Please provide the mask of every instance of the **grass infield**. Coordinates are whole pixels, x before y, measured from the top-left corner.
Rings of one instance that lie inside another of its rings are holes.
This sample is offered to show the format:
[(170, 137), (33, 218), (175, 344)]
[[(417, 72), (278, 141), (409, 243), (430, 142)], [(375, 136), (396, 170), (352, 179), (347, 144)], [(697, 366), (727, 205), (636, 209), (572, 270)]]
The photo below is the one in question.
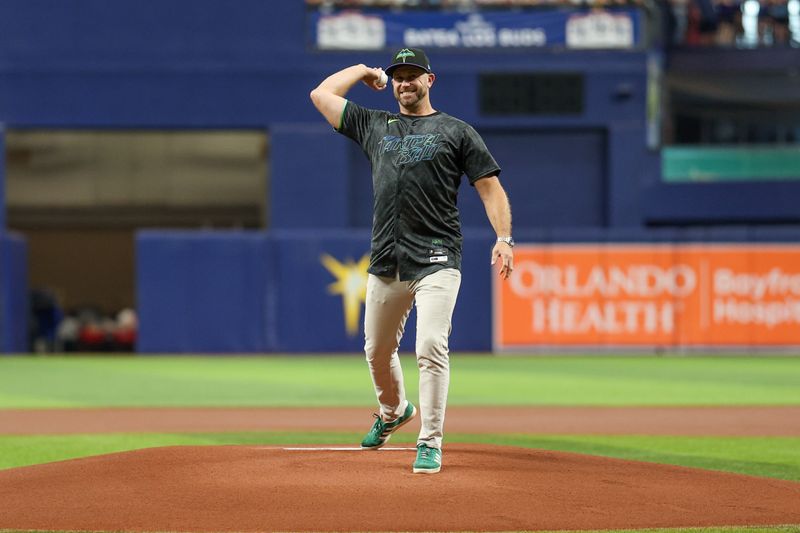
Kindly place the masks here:
[[(620, 436), (484, 435), (447, 434), (447, 443), (483, 443), (579, 453), (716, 470), (795, 481), (800, 481), (800, 438), (772, 437), (698, 437)], [(361, 441), (363, 434), (341, 433), (254, 432), (250, 433), (211, 433), (169, 434), (157, 433), (129, 434), (34, 436), (0, 436), (0, 469), (150, 447), (188, 445), (285, 445), (302, 444), (353, 445)], [(415, 435), (408, 432), (401, 432), (393, 437), (392, 444), (415, 444)]]
[[(361, 356), (225, 357), (0, 357), (0, 409), (136, 406), (373, 406), (375, 400), (366, 366)], [(452, 354), (451, 361), (452, 372), (449, 405), (568, 405), (577, 406), (800, 405), (800, 357), (500, 357)], [(406, 355), (402, 359), (409, 396), (417, 396), (415, 359)]]

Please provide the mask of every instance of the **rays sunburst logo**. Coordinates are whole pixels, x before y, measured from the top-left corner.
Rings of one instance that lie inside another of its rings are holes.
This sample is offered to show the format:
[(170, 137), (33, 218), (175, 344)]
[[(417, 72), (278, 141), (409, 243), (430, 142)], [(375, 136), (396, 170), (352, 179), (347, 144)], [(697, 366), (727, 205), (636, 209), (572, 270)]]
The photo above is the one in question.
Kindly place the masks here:
[(345, 261), (341, 262), (329, 254), (322, 254), (321, 263), (337, 280), (328, 286), (328, 293), (335, 295), (341, 295), (342, 299), (345, 322), (345, 329), (349, 337), (355, 337), (359, 332), (359, 328), (362, 305), (366, 300), (367, 270), (369, 263), (369, 254), (366, 254), (357, 262), (349, 258)]

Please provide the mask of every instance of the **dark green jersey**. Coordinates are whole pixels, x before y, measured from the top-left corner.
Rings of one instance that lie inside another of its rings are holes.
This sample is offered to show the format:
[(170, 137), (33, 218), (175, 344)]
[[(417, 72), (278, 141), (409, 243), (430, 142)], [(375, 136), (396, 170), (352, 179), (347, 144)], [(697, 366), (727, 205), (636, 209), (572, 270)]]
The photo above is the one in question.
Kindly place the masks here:
[(364, 108), (348, 100), (343, 113), (339, 132), (358, 142), (372, 164), (374, 207), (370, 265), (368, 271), (375, 275), (393, 277), (398, 270), (401, 281), (417, 279), (442, 268), (460, 268), (462, 241), (457, 196), (462, 175), (466, 175), (471, 185), (480, 178), (500, 174), (500, 169), (477, 132), (465, 122), (441, 112), (422, 117), (409, 116)]

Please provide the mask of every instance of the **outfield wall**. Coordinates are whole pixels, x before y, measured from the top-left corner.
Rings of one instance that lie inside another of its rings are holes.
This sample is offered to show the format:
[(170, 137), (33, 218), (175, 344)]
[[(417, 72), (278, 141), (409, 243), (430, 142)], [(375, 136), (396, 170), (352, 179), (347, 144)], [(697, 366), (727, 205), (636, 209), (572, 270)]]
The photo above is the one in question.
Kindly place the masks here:
[[(577, 244), (591, 256), (590, 265), (607, 269), (590, 275), (575, 265), (577, 279), (559, 278), (556, 282), (595, 292), (576, 296), (544, 291), (538, 297), (529, 291), (503, 315), (492, 297), (493, 276), (488, 263), (494, 234), (485, 229), (465, 230), (463, 281), (453, 323), (451, 348), (456, 351), (527, 351), (619, 348), (672, 350), (712, 348), (744, 350), (777, 349), (800, 344), (792, 333), (800, 323), (800, 260), (788, 260), (800, 253), (798, 230), (791, 228), (740, 228), (685, 230), (549, 230), (518, 232), (520, 262), (516, 273), (528, 288), (541, 282), (533, 281), (531, 260), (569, 270), (571, 262), (553, 255)], [(268, 232), (141, 232), (137, 238), (137, 291), (141, 326), (138, 350), (144, 353), (360, 352), (363, 345), (363, 297), (369, 233), (332, 230), (294, 230)], [(652, 270), (695, 267), (686, 250), (693, 249), (695, 259), (710, 256), (722, 246), (732, 250), (710, 267), (729, 270), (727, 294), (715, 293), (722, 301), (721, 326), (703, 333), (692, 330), (692, 322), (703, 318), (688, 306), (701, 299), (704, 285), (697, 284), (698, 295), (655, 294), (659, 290)], [(511, 338), (492, 333), (493, 317), (514, 325)], [(413, 311), (401, 350), (413, 351), (415, 317)], [(644, 255), (627, 261), (620, 252), (633, 247), (644, 248)], [(567, 324), (587, 324), (590, 329), (577, 335), (563, 331)], [(768, 258), (769, 243), (778, 243), (783, 255)], [(762, 321), (764, 308), (781, 320), (772, 324)], [(545, 318), (532, 318), (530, 309), (544, 309), (548, 305)], [(603, 283), (613, 278), (617, 288), (606, 294)], [(637, 293), (636, 276), (641, 272), (644, 289)], [(533, 245), (539, 255), (532, 257), (525, 247)]]
[(28, 325), (29, 315), (27, 269), (27, 249), (25, 240), (20, 235), (5, 233), (0, 228), (0, 353), (19, 353), (28, 351)]
[[(137, 237), (137, 296), (140, 325), (138, 352), (150, 353), (360, 352), (363, 347), (363, 299), (360, 295), (365, 278), (365, 259), (369, 251), (369, 232), (326, 230), (295, 230), (271, 232), (140, 232)], [(488, 231), (466, 238), (460, 306), (453, 323), (453, 347), (462, 350), (488, 351), (491, 347), (490, 288), (487, 277), (492, 235)], [(410, 333), (402, 342), (402, 350), (413, 350), (414, 338)], [(408, 324), (412, 327), (416, 320), (413, 310)], [(348, 307), (347, 298), (354, 298), (355, 305)]]

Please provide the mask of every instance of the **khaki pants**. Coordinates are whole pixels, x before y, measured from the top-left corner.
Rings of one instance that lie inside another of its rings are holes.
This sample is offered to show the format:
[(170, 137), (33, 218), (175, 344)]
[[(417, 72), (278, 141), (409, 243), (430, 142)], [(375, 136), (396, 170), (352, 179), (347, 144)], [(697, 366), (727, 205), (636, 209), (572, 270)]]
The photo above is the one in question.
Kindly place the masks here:
[(449, 340), (452, 316), (461, 282), (461, 272), (448, 267), (418, 280), (408, 281), (369, 275), (367, 283), (365, 318), (365, 352), (383, 420), (393, 420), (402, 414), (406, 406), (406, 398), (402, 372), (398, 355), (398, 348), (412, 304), (416, 301), (417, 317), (416, 354), (419, 371), (419, 405), (422, 424), (418, 442), (441, 449), (449, 379)]

